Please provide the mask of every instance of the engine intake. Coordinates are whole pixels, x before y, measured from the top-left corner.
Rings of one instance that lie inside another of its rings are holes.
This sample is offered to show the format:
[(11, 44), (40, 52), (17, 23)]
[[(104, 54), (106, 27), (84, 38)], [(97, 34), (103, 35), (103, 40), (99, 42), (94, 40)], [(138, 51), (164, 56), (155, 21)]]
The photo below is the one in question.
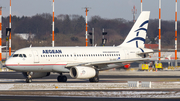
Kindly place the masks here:
[(97, 74), (98, 76), (98, 70), (97, 72), (94, 68), (82, 66), (75, 66), (77, 67), (72, 67), (70, 70), (70, 75), (72, 78), (79, 79), (87, 79), (95, 77)]

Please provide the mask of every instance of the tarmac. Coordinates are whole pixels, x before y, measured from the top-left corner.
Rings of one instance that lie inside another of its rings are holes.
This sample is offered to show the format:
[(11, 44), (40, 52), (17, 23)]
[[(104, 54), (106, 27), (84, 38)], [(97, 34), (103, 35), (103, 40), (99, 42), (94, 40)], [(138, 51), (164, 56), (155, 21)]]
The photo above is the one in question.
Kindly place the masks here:
[[(20, 72), (0, 72), (0, 95), (3, 96), (10, 96), (14, 95), (19, 96), (43, 96), (54, 97), (52, 96), (61, 97), (67, 96), (72, 97), (98, 97), (103, 98), (101, 97), (114, 98), (180, 98), (180, 72), (179, 70), (173, 71), (174, 70), (163, 71), (159, 71), (155, 72), (151, 71), (118, 71), (111, 70), (107, 71), (104, 71), (99, 74), (100, 79), (100, 83), (91, 83), (86, 79), (78, 80), (80, 79), (72, 79), (67, 73), (68, 81), (65, 83), (58, 83), (56, 79), (58, 75), (59, 74), (53, 73), (48, 77), (43, 78), (39, 79), (33, 79), (33, 83), (25, 83), (25, 79), (24, 78)], [(139, 83), (139, 87), (129, 87), (128, 85), (128, 81), (138, 81)], [(151, 88), (147, 87), (142, 87), (141, 82), (146, 81), (151, 82)]]

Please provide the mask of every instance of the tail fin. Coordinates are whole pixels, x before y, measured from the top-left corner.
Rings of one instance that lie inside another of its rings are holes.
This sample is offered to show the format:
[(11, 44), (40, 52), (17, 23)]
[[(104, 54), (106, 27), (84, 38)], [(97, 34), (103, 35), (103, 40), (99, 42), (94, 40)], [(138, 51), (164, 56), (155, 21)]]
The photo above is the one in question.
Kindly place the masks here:
[(147, 32), (148, 23), (149, 21), (150, 11), (143, 11), (138, 18), (131, 30), (126, 38), (122, 44), (118, 46), (129, 47), (144, 48), (144, 45)]

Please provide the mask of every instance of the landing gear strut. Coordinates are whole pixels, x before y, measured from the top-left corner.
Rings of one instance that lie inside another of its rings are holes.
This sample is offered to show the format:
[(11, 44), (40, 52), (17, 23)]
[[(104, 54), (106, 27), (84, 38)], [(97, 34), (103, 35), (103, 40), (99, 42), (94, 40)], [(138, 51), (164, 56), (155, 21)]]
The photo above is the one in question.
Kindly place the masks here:
[(57, 78), (57, 81), (60, 82), (66, 82), (67, 80), (67, 78), (64, 74), (63, 76), (61, 72), (60, 74)]
[(27, 83), (31, 83), (32, 82), (32, 78), (33, 72), (27, 72), (26, 84)]

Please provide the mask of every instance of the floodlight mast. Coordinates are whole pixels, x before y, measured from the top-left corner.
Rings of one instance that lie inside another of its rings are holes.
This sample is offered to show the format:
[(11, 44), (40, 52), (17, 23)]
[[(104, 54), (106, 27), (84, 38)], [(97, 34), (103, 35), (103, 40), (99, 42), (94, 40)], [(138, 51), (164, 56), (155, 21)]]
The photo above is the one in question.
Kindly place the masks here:
[(141, 13), (142, 11), (142, 0), (141, 1)]
[(159, 0), (159, 62), (161, 61), (161, 57), (160, 59), (161, 55), (161, 0)]
[(2, 47), (1, 49), (2, 45), (2, 40), (1, 42), (2, 38), (1, 40), (2, 36), (2, 7), (0, 7), (0, 61), (2, 61)]
[[(11, 56), (11, 31), (9, 34), (9, 56)], [(11, 30), (11, 0), (10, 1), (10, 9), (9, 22), (9, 27)]]
[(89, 7), (85, 7), (84, 10), (85, 8), (86, 16), (86, 32), (85, 37), (86, 35), (86, 48), (88, 45), (88, 27), (87, 14), (88, 10), (89, 12)]
[(177, 0), (175, 2), (175, 66), (177, 67), (178, 66), (177, 59)]
[(135, 14), (137, 14), (137, 10), (134, 4), (132, 11), (133, 17), (134, 24), (136, 20), (135, 18)]
[(54, 47), (54, 0), (53, 1), (53, 12), (52, 25), (52, 47)]

